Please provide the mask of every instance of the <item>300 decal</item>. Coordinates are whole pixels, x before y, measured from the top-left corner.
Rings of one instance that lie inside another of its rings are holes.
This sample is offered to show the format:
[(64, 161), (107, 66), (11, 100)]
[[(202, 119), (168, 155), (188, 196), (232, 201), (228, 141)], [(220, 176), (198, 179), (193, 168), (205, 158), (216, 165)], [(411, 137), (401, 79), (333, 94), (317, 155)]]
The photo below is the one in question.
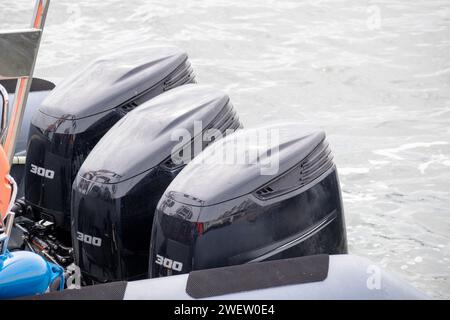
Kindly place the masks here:
[(183, 266), (184, 265), (180, 262), (166, 258), (160, 255), (156, 255), (156, 264), (160, 265), (169, 269), (171, 269), (175, 271), (181, 271)]
[(43, 168), (33, 164), (31, 164), (31, 168), (30, 172), (37, 175), (44, 177), (48, 179), (53, 179), (55, 174), (53, 170)]
[(77, 234), (77, 240), (78, 240), (87, 244), (90, 244), (94, 246), (100, 247), (102, 242), (102, 239), (100, 238), (85, 234), (82, 234), (84, 233), (78, 231)]

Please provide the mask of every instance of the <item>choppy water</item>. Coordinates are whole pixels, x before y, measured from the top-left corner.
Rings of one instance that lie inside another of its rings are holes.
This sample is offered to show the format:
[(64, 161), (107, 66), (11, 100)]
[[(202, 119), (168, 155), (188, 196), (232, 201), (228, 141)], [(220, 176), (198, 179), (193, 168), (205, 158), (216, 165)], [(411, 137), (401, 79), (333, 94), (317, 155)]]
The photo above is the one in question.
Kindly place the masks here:
[[(35, 75), (53, 79), (63, 77), (99, 54), (138, 44), (172, 44), (187, 49), (200, 83), (214, 83), (228, 92), (244, 123), (249, 127), (270, 120), (295, 119), (322, 127), (328, 134), (340, 172), (347, 221), (350, 251), (367, 257), (404, 277), (436, 298), (450, 298), (450, 1), (430, 0), (415, 1), (401, 0), (395, 1), (329, 0), (294, 1), (236, 0), (170, 1), (118, 0), (86, 1), (59, 0), (52, 3)], [(15, 28), (28, 25), (33, 5), (33, 0), (0, 0), (0, 28)]]

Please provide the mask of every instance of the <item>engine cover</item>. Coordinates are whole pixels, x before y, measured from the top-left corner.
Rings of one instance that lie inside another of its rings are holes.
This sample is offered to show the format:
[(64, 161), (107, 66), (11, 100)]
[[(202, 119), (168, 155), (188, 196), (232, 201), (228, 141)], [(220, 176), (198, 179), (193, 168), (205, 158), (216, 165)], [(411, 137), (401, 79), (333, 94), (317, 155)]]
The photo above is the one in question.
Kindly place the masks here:
[[(121, 119), (98, 143), (82, 165), (73, 185), (72, 206), (72, 237), (76, 263), (86, 277), (99, 282), (145, 278), (148, 272), (150, 237), (155, 208), (165, 189), (190, 159), (198, 153), (212, 141), (221, 137), (207, 135), (215, 130), (224, 135), (228, 129), (235, 130), (242, 126), (226, 94), (208, 87), (192, 84), (174, 89), (147, 102)], [(179, 141), (177, 131), (186, 138)], [(201, 121), (203, 128), (197, 128)]]
[[(336, 254), (347, 252), (346, 232), (338, 176), (324, 132), (313, 129), (305, 128), (301, 123), (268, 126), (255, 129), (244, 129), (226, 137), (208, 148), (187, 165), (167, 188), (157, 207), (153, 226), (150, 256), (150, 277), (164, 276), (211, 268), (268, 260), (288, 258), (321, 253)], [(223, 155), (235, 160), (225, 162)]]
[(25, 187), (26, 202), (32, 209), (37, 218), (54, 222), (58, 226), (69, 230), (71, 188), (75, 175), (89, 153), (104, 134), (120, 119), (131, 110), (148, 100), (170, 89), (189, 82), (194, 82), (194, 76), (186, 53), (174, 47), (151, 47), (119, 52), (96, 60), (58, 85), (44, 101), (35, 114), (31, 122), (28, 143), (26, 164)]

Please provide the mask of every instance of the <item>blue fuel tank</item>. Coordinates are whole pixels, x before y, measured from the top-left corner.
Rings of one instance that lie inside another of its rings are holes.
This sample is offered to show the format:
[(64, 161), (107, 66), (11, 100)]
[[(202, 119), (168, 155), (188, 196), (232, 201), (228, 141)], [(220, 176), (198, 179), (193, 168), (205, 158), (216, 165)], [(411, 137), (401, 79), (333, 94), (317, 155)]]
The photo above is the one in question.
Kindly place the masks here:
[(64, 286), (64, 277), (62, 268), (46, 261), (40, 256), (34, 253), (27, 251), (7, 252), (0, 256), (0, 299), (7, 299), (19, 297), (28, 296), (45, 293), (53, 281), (60, 277), (60, 283), (59, 290), (62, 290)]

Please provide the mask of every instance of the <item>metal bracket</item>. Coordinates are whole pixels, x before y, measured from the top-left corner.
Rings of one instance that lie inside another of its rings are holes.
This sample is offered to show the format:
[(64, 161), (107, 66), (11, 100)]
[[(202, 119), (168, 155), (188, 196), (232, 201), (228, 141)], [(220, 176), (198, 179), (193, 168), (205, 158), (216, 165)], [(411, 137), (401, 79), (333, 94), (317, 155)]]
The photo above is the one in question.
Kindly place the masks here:
[[(49, 6), (50, 0), (36, 0), (36, 4), (31, 25), (31, 29), (26, 30), (12, 31), (0, 33), (0, 79), (5, 78), (14, 78), (18, 79), (9, 124), (6, 130), (6, 134), (2, 139), (2, 143), (10, 164), (12, 164), (16, 140), (21, 126), (28, 95), (30, 89), (32, 78), (42, 34)], [(4, 112), (1, 119), (3, 125)]]

